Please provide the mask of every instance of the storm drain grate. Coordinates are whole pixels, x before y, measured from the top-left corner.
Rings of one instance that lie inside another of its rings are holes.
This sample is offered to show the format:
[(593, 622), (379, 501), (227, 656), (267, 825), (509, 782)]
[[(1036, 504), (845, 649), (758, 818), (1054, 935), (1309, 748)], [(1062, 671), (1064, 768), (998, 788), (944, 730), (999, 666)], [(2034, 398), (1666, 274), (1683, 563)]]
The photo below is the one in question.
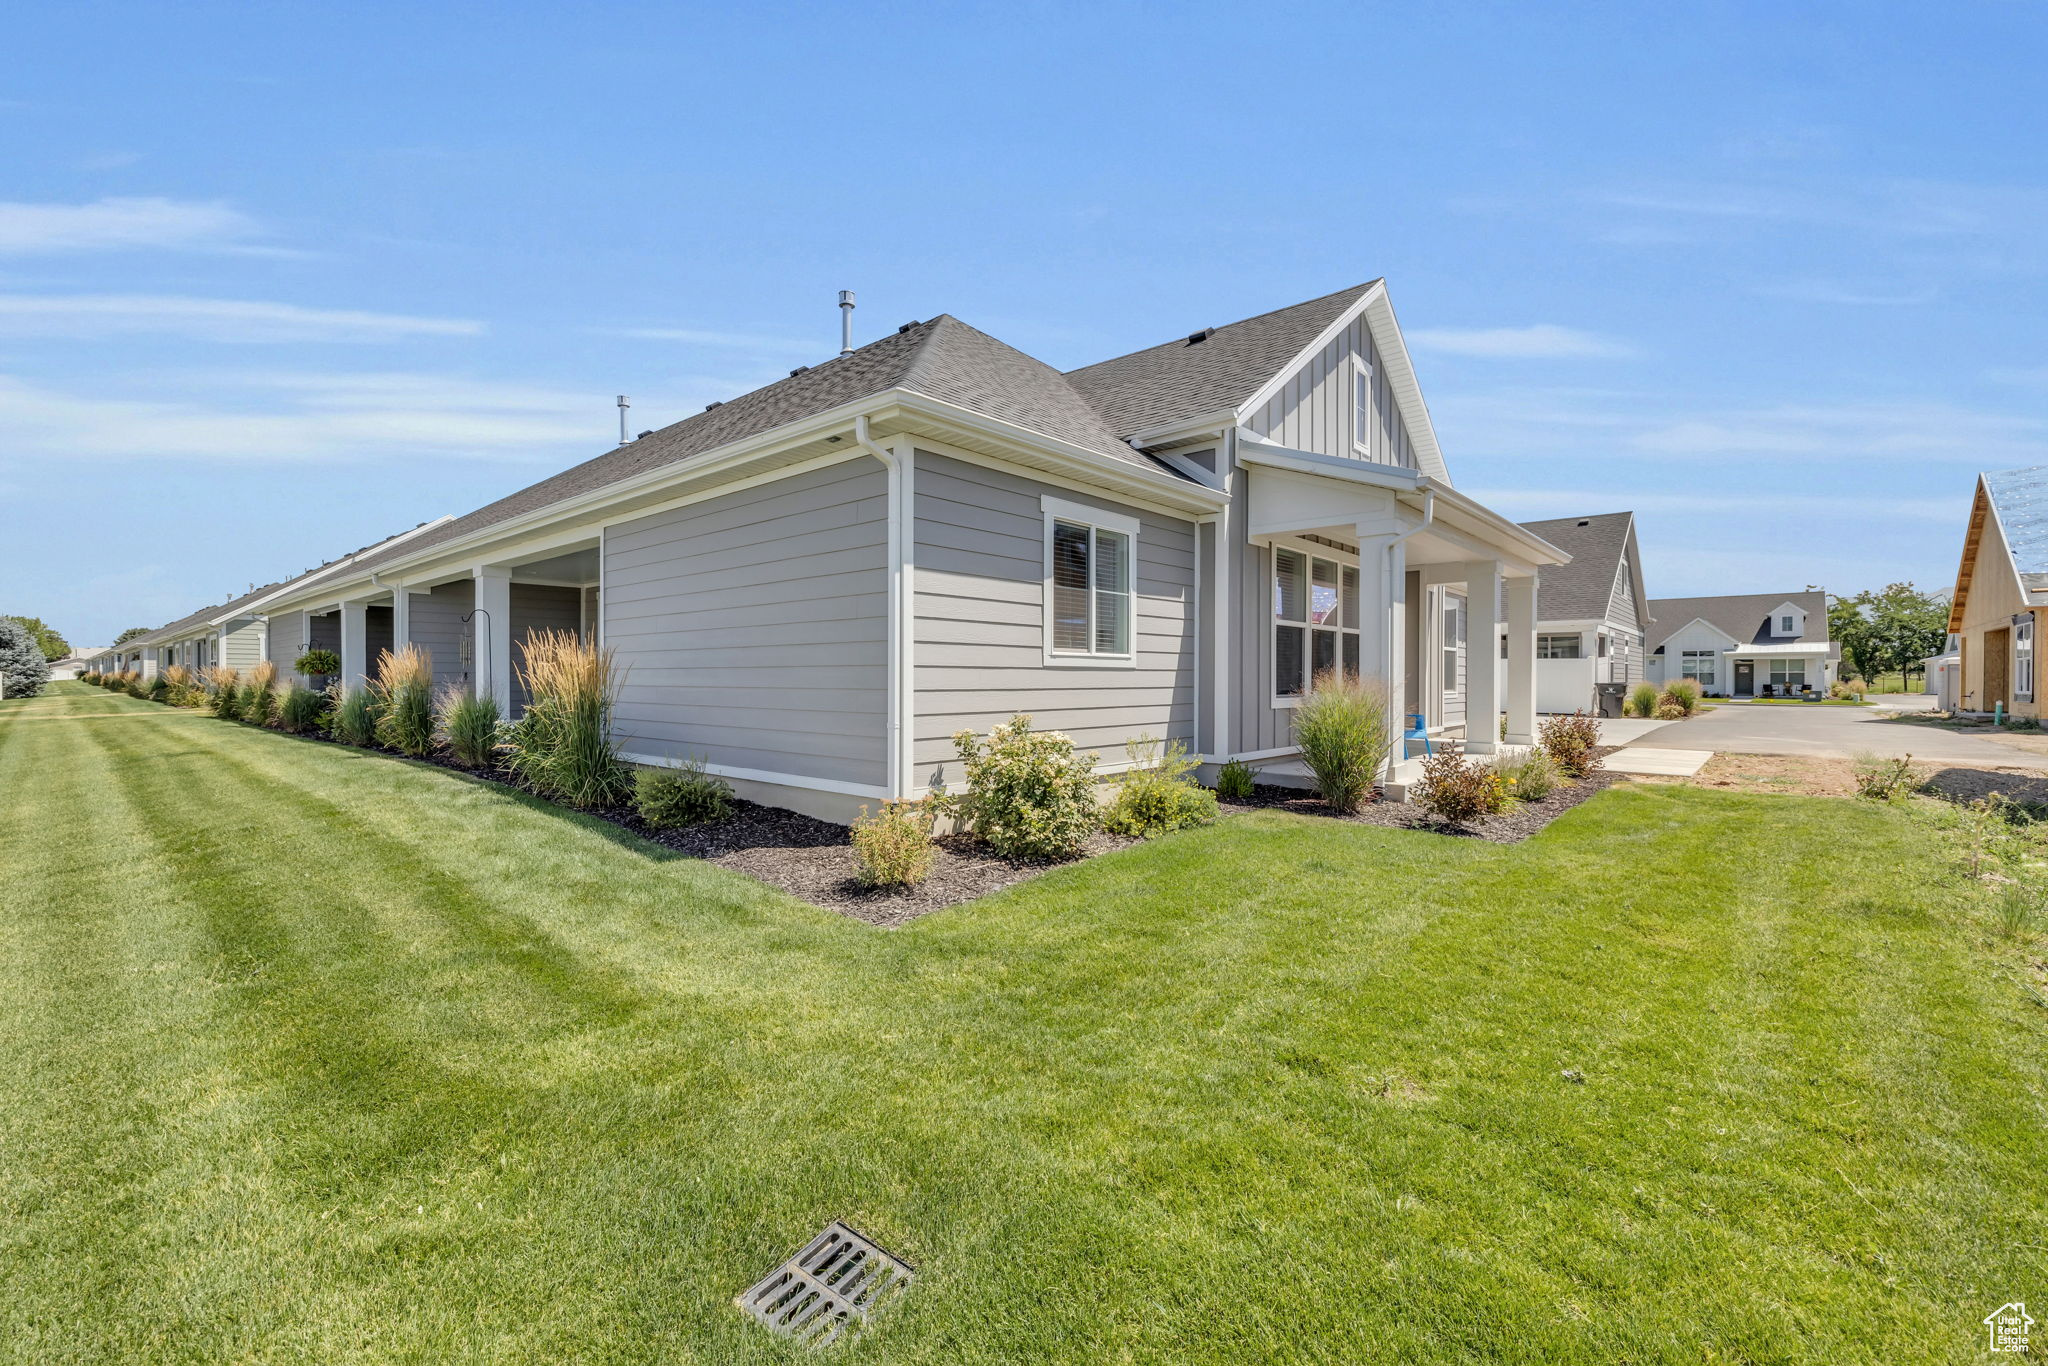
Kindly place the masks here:
[(865, 1322), (912, 1281), (915, 1270), (842, 1223), (835, 1220), (802, 1250), (735, 1299), (740, 1308), (771, 1331), (812, 1346), (825, 1346), (837, 1339), (849, 1325)]

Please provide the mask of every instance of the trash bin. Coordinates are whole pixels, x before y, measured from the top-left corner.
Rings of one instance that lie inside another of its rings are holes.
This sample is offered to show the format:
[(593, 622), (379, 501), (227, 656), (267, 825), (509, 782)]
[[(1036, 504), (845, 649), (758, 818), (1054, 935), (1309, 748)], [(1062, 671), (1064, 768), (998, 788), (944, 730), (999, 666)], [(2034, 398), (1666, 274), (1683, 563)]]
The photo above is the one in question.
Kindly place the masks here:
[(1602, 718), (1621, 718), (1624, 714), (1624, 701), (1628, 686), (1623, 683), (1601, 683), (1597, 685), (1598, 715)]

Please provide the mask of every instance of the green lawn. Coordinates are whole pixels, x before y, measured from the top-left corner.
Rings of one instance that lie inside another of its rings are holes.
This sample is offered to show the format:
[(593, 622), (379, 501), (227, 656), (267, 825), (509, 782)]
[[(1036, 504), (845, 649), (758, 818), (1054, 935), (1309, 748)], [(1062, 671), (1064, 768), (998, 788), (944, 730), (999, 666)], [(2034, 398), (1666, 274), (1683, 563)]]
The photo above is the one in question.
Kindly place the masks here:
[(917, 1262), (922, 1278), (879, 1329), (831, 1357), (861, 1362), (1926, 1362), (1976, 1359), (1983, 1315), (2011, 1299), (2048, 1300), (2048, 1010), (1931, 820), (1869, 804), (1643, 785), (1606, 793), (1514, 848), (1261, 813), (1072, 867), (895, 932), (880, 932), (460, 776), (69, 686), (0, 711), (0, 1361), (744, 1362), (806, 1359), (740, 1319), (731, 1297), (837, 1216)]

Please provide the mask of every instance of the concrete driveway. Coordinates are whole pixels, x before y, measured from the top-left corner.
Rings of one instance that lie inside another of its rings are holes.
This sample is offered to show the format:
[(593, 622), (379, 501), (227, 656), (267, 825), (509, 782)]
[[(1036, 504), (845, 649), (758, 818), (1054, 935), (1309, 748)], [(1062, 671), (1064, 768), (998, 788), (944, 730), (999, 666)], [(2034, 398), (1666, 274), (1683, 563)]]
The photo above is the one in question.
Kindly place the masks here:
[(1931, 763), (2048, 771), (2048, 758), (1989, 740), (1920, 725), (1885, 722), (1885, 708), (1811, 705), (1755, 705), (1722, 701), (1692, 718), (1659, 726), (1652, 733), (1624, 742), (1628, 747), (1641, 746), (1665, 750), (1706, 750), (1715, 752), (1849, 758), (1861, 751), (1890, 756), (1907, 754)]

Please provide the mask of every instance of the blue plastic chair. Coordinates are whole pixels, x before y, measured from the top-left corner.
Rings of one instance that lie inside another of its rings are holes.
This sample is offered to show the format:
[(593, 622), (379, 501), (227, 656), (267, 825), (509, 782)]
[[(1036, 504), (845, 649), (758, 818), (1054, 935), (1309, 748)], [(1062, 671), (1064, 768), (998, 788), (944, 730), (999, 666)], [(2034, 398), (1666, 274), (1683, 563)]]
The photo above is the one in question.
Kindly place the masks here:
[(1433, 757), (1433, 747), (1426, 726), (1424, 716), (1419, 713), (1412, 713), (1408, 715), (1409, 728), (1403, 734), (1404, 758), (1411, 757), (1408, 747), (1408, 743), (1418, 739), (1423, 743), (1426, 756)]

